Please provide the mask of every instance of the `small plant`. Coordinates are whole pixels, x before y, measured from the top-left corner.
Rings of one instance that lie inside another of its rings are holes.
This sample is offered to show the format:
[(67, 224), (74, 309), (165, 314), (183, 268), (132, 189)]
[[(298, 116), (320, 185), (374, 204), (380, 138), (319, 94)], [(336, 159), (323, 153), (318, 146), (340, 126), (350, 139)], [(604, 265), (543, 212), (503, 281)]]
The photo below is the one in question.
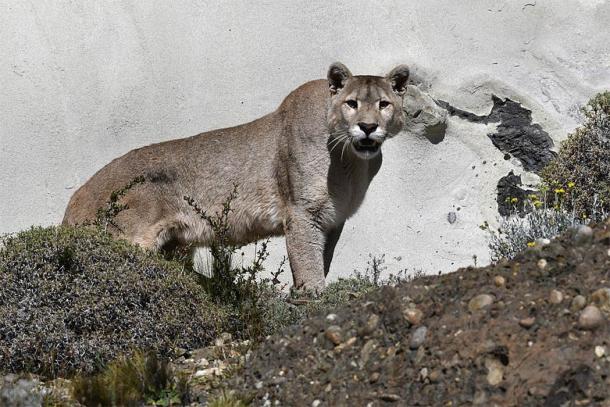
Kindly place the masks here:
[(119, 203), (119, 200), (130, 190), (139, 184), (145, 182), (145, 178), (142, 176), (138, 176), (132, 180), (122, 188), (112, 192), (109, 199), (106, 204), (106, 206), (98, 209), (96, 218), (93, 224), (101, 228), (102, 230), (107, 231), (108, 226), (114, 226), (119, 232), (122, 229), (116, 224), (115, 219), (118, 214), (124, 210), (128, 209), (128, 205)]
[(229, 219), (233, 210), (232, 203), (237, 196), (237, 185), (234, 185), (232, 190), (223, 203), (219, 211), (212, 215), (203, 210), (192, 198), (184, 196), (184, 199), (203, 220), (207, 222), (212, 230), (214, 238), (209, 247), (211, 254), (212, 260), (210, 277), (200, 276), (200, 283), (210, 295), (214, 301), (233, 310), (231, 319), (233, 323), (231, 331), (238, 337), (246, 339), (256, 339), (267, 335), (284, 325), (284, 321), (293, 319), (293, 314), (282, 300), (282, 295), (276, 287), (279, 283), (278, 276), (284, 271), (281, 266), (271, 279), (259, 279), (260, 274), (264, 269), (264, 263), (268, 256), (268, 240), (257, 242), (255, 248), (256, 252), (253, 260), (250, 264), (234, 267), (232, 259), (241, 247), (232, 243), (230, 223)]
[(558, 156), (541, 172), (545, 188), (555, 193), (556, 205), (560, 204), (566, 211), (574, 211), (579, 218), (600, 221), (610, 213), (610, 90), (596, 95), (582, 110), (585, 117), (585, 123), (574, 131), (561, 145)]
[(521, 252), (529, 247), (534, 247), (540, 239), (550, 239), (555, 237), (570, 228), (582, 224), (582, 220), (575, 216), (574, 212), (569, 212), (560, 207), (558, 208), (532, 205), (525, 215), (521, 216), (517, 213), (502, 219), (498, 230), (492, 230), (486, 222), (481, 228), (488, 231), (490, 235), (489, 247), (491, 252), (491, 260), (495, 262), (501, 259), (511, 259)]
[(187, 404), (189, 400), (189, 393), (185, 378), (176, 378), (168, 364), (167, 360), (160, 359), (153, 353), (146, 355), (140, 352), (136, 352), (131, 357), (121, 357), (109, 364), (104, 371), (94, 376), (86, 377), (78, 376), (73, 382), (73, 395), (76, 400), (86, 406), (138, 406), (144, 404), (156, 406), (175, 406)]
[(208, 405), (208, 407), (247, 407), (250, 403), (249, 401), (245, 401), (244, 399), (239, 397), (233, 393), (225, 391), (218, 397), (211, 401)]

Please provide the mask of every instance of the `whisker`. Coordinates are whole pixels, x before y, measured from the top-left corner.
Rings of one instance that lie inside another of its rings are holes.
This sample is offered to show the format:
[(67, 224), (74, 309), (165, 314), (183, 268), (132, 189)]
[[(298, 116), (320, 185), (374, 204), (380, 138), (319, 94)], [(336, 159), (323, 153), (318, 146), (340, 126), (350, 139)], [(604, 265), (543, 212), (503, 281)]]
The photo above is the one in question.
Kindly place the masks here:
[(345, 149), (348, 144), (349, 143), (344, 143), (341, 154), (341, 159), (340, 159), (342, 163), (343, 157), (343, 156)]
[(330, 151), (332, 154), (332, 152), (336, 147), (336, 146), (347, 139), (347, 136), (341, 136), (330, 142), (329, 145), (332, 144), (330, 147)]
[(347, 133), (343, 135), (339, 136), (333, 140), (332, 140), (329, 142), (330, 150), (331, 153), (339, 144), (345, 141), (348, 137)]

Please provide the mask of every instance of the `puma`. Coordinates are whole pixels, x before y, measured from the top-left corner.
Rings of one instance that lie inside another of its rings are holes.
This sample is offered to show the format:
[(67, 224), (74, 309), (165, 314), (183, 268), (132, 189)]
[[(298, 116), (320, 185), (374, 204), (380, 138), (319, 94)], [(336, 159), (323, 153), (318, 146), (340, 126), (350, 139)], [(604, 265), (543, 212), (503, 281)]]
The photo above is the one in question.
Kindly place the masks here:
[(98, 209), (106, 204), (112, 192), (122, 188), (137, 176), (143, 176), (145, 181), (128, 191), (120, 202), (128, 207), (116, 215), (112, 232), (146, 248), (160, 250), (172, 245), (207, 246), (214, 238), (211, 228), (182, 197), (189, 196), (209, 214), (218, 212), (235, 184), (237, 189), (228, 221), (232, 243), (243, 244), (270, 236), (285, 235), (288, 255), (295, 286), (317, 290), (323, 288), (336, 245), (346, 220), (354, 214), (362, 203), (369, 185), (382, 164), (381, 147), (384, 141), (398, 134), (405, 124), (403, 101), (409, 75), (408, 67), (400, 64), (386, 76), (354, 76), (342, 63), (333, 63), (328, 70), (327, 79), (307, 82), (288, 95), (276, 111), (247, 124), (203, 133), (192, 137), (168, 141), (133, 150), (107, 164), (74, 193), (66, 209), (63, 223), (70, 225), (82, 224), (95, 219)]

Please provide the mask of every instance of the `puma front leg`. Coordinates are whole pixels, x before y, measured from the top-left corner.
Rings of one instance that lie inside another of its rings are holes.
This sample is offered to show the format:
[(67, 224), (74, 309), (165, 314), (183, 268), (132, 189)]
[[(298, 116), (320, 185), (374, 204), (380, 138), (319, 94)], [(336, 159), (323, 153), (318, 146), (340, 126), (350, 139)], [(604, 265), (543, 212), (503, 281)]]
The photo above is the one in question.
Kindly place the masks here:
[(324, 288), (325, 284), (324, 259), (325, 235), (321, 227), (306, 212), (300, 211), (295, 211), (291, 215), (285, 225), (284, 229), (288, 255), (293, 276), (294, 285), (298, 290), (303, 288), (314, 290), (319, 292)]
[(326, 238), (324, 250), (324, 276), (327, 277), (333, 257), (335, 248), (338, 241), (342, 232), (344, 226), (344, 222), (342, 222), (329, 232), (326, 234)]

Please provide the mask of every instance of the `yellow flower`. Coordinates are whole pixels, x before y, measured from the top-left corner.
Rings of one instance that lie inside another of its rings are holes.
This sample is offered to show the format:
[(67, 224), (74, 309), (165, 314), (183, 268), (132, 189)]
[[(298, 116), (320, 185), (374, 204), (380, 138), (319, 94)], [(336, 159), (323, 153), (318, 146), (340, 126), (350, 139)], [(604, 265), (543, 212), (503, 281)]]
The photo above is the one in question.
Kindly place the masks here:
[(511, 204), (512, 203), (516, 203), (518, 202), (518, 198), (514, 197), (510, 199)]
[(534, 247), (536, 244), (536, 242), (528, 242), (527, 245), (529, 247)]
[(565, 193), (565, 190), (562, 188), (558, 188), (553, 191), (557, 194), (561, 194)]
[(533, 201), (538, 201), (539, 199), (539, 197), (535, 194), (532, 194), (528, 195), (528, 198)]
[(544, 204), (540, 201), (536, 201), (533, 203), (536, 208), (538, 208), (542, 206)]
[(567, 186), (569, 187), (567, 188), (572, 188), (576, 185), (575, 182), (569, 181), (571, 182), (568, 182)]

